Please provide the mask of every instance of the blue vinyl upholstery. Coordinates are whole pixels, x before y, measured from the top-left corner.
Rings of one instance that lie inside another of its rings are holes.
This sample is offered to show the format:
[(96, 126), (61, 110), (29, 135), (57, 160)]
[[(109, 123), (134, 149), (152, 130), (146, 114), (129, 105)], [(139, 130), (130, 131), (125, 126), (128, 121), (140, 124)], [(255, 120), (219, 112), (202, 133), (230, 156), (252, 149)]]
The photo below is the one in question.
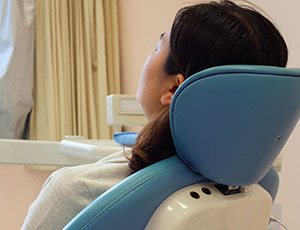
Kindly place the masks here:
[(174, 95), (171, 111), (170, 120), (173, 137), (177, 152), (181, 159), (195, 171), (216, 182), (229, 185), (248, 185), (256, 182), (262, 178), (270, 168), (273, 162), (280, 152), (298, 121), (300, 113), (300, 70), (262, 66), (240, 66), (224, 66), (208, 69), (192, 76), (184, 82)]
[(144, 229), (149, 219), (160, 203), (175, 191), (192, 184), (207, 181), (202, 175), (193, 173), (177, 156), (174, 156), (152, 165), (132, 175), (103, 194), (99, 197), (89, 206), (67, 225), (64, 229), (113, 229), (111, 230), (124, 229), (139, 230)]
[(278, 175), (271, 166), (274, 160), (287, 140), (300, 115), (300, 70), (261, 66), (224, 66), (206, 70), (192, 76), (182, 84), (176, 92), (173, 98), (170, 115), (171, 129), (178, 156), (174, 156), (147, 167), (132, 175), (103, 194), (87, 207), (68, 224), (64, 229), (126, 229), (137, 230), (144, 229), (155, 210), (168, 196), (181, 188), (200, 182), (211, 180), (220, 183), (232, 185), (244, 185), (259, 182), (271, 195), (274, 199), (278, 186)]
[(115, 142), (121, 144), (121, 145), (130, 147), (134, 145), (136, 143), (136, 139), (138, 135), (138, 133), (136, 132), (122, 132), (120, 133), (114, 133), (113, 138)]

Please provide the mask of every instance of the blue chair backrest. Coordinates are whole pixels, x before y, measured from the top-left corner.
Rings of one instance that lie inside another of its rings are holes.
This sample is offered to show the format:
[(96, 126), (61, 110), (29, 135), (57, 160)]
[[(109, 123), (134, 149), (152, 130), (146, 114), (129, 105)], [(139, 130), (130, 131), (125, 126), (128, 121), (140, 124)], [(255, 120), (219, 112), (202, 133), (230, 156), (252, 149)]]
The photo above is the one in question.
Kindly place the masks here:
[(289, 137), (299, 118), (300, 110), (300, 70), (263, 66), (223, 66), (209, 69), (196, 74), (183, 83), (175, 94), (171, 108), (170, 120), (173, 137), (177, 152), (181, 159), (194, 171), (201, 174), (211, 180), (222, 184), (233, 185), (248, 185), (256, 182), (262, 178), (270, 168), (273, 162), (280, 152)]
[(232, 185), (244, 185), (254, 183), (262, 179), (261, 182), (274, 198), (278, 184), (277, 175), (271, 167), (274, 160), (288, 138), (300, 115), (300, 70), (282, 68), (258, 66), (224, 66), (206, 70), (192, 76), (182, 84), (176, 92), (172, 102), (170, 114), (171, 129), (178, 156), (174, 156), (152, 165), (130, 176), (100, 196), (69, 223), (64, 229), (144, 229), (155, 210), (168, 196), (180, 189), (189, 185), (210, 180), (220, 183)]

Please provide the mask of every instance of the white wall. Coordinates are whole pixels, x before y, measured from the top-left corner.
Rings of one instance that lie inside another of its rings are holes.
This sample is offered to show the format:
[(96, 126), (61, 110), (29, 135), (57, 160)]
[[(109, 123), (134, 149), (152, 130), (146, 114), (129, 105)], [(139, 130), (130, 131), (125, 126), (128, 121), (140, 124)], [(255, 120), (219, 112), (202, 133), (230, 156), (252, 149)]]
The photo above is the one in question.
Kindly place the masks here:
[[(125, 93), (135, 94), (137, 88), (139, 76), (144, 61), (149, 52), (153, 50), (160, 34), (169, 29), (177, 9), (188, 1), (180, 0), (119, 0), (120, 20), (121, 63), (122, 67), (121, 71), (123, 91)], [(300, 174), (300, 122), (298, 125), (284, 149), (283, 168), (280, 174), (281, 182), (277, 202), (282, 204), (282, 219), (290, 229), (299, 229), (300, 224), (298, 218), (300, 211), (300, 199), (298, 194), (300, 190), (300, 180), (298, 178)], [(254, 0), (254, 2), (262, 8), (276, 23), (283, 34), (288, 44), (290, 54), (288, 66), (300, 67), (300, 28), (299, 24), (300, 18), (299, 14), (300, 4), (299, 0), (287, 0), (283, 1), (265, 0)]]

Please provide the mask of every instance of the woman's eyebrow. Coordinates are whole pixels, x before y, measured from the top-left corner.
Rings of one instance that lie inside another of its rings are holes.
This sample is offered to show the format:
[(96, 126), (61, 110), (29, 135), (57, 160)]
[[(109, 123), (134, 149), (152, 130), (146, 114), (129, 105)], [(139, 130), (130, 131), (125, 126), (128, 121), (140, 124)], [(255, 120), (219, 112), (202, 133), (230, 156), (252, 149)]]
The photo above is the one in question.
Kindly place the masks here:
[(161, 40), (165, 34), (165, 32), (161, 34), (159, 40)]

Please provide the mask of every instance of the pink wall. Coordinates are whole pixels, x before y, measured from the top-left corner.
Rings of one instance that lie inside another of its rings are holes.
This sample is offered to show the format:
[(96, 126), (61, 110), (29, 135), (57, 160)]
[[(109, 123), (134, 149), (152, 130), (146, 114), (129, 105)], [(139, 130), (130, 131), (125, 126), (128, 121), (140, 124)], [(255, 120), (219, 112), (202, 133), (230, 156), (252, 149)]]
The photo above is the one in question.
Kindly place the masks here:
[(0, 181), (1, 185), (0, 194), (0, 229), (5, 229), (9, 230), (20, 229), (22, 223), (27, 212), (27, 209), (37, 195), (43, 183), (50, 173), (46, 172), (40, 172), (29, 170), (24, 166), (6, 165), (0, 165)]
[(119, 0), (118, 3), (119, 8), (120, 38), (121, 58), (122, 90), (124, 93), (135, 94), (136, 92), (139, 77), (144, 61), (149, 53), (153, 51), (159, 38), (160, 34), (169, 30), (173, 19), (177, 11), (186, 1), (180, 0)]

